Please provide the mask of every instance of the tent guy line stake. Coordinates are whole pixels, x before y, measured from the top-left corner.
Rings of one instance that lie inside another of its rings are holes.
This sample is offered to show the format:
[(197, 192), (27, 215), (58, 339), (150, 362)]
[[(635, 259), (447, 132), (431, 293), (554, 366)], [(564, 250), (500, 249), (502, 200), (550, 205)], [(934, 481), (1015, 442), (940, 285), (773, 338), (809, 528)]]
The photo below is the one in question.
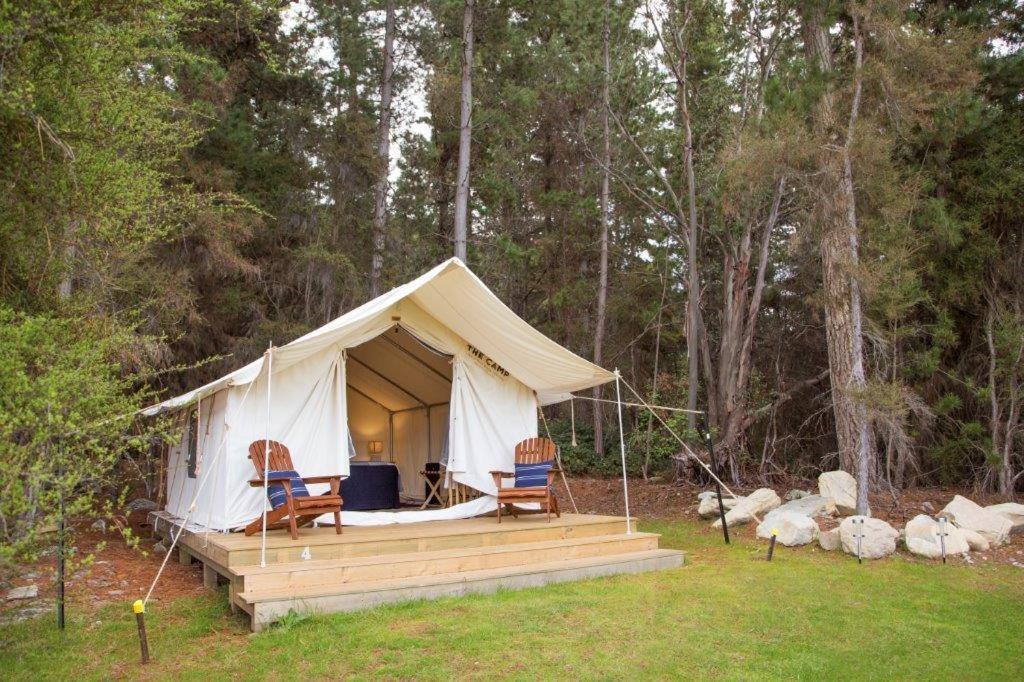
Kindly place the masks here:
[(620, 450), (623, 480), (624, 496), (627, 530), (627, 534), (632, 534), (632, 527), (630, 511), (628, 484), (624, 439), (622, 412), (622, 406), (620, 388), (621, 375), (617, 367), (615, 371), (616, 383), (615, 381), (618, 410), (617, 411), (618, 417)]
[(774, 527), (771, 531), (771, 533), (767, 555), (767, 561), (771, 563), (778, 535), (778, 530)]
[[(721, 487), (716, 478), (715, 484), (716, 494), (718, 501), (719, 515), (722, 525), (723, 535), (725, 544), (730, 544), (730, 540), (729, 533)], [(703, 417), (701, 417), (701, 422), (704, 422), (704, 436), (714, 474), (718, 476), (718, 467), (713, 448), (713, 442), (711, 434)]]

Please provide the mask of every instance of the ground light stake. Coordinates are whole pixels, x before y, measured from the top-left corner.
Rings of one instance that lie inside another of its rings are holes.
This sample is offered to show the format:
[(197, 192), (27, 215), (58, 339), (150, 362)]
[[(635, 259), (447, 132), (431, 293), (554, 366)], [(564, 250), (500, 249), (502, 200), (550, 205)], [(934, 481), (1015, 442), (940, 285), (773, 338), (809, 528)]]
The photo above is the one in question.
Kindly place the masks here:
[(858, 563), (862, 563), (862, 540), (864, 536), (864, 518), (854, 519), (854, 524), (859, 524), (860, 528), (860, 532), (856, 535), (857, 541), (857, 553)]
[(145, 609), (144, 603), (141, 599), (134, 602), (132, 608), (135, 614), (140, 643), (141, 661), (144, 665), (149, 662), (149, 657), (148, 642), (146, 633), (144, 617)]
[(947, 563), (946, 545), (945, 540), (948, 534), (947, 529), (947, 518), (943, 516), (939, 518), (940, 529), (938, 534), (940, 542), (941, 557), (944, 564)]
[(701, 420), (704, 424), (704, 436), (706, 445), (708, 450), (715, 481), (715, 487), (718, 503), (720, 518), (722, 525), (724, 540), (725, 544), (730, 544), (729, 532), (725, 516), (726, 514), (723, 500), (721, 487), (719, 483), (719, 477), (717, 462), (714, 454), (712, 437), (702, 416)]
[(773, 556), (774, 550), (776, 543), (778, 533), (778, 529), (774, 528), (771, 531), (771, 533), (767, 555), (767, 561), (771, 561)]

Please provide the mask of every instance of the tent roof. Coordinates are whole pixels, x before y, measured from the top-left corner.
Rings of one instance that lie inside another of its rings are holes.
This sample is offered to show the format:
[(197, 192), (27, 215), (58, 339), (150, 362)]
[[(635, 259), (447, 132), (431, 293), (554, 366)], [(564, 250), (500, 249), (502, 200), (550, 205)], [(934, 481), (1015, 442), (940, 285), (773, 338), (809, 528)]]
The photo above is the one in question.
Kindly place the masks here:
[(449, 403), (451, 393), (452, 377), (451, 358), (425, 345), (400, 326), (396, 326), (384, 333), (356, 347), (349, 349), (346, 376), (348, 388), (389, 412), (395, 412)]
[[(405, 300), (412, 301), (433, 318), (508, 370), (513, 377), (538, 393), (542, 405), (569, 398), (567, 393), (599, 385), (614, 380), (615, 374), (582, 358), (543, 335), (511, 310), (458, 258), (451, 258), (421, 276), (354, 309), (319, 328), (283, 346), (273, 349), (273, 374), (334, 345), (349, 348), (366, 341), (358, 335), (378, 325)], [(264, 371), (265, 356), (206, 385), (142, 410), (142, 414), (151, 415), (183, 407), (225, 388), (249, 384)]]

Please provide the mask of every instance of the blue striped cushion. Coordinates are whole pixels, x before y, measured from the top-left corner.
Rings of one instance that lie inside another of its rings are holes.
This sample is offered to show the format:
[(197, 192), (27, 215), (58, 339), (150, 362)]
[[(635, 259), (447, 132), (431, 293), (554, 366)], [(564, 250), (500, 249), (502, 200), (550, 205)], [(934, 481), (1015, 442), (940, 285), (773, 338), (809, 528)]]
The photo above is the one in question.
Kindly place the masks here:
[[(287, 476), (291, 479), (291, 488), (293, 498), (298, 497), (308, 497), (309, 493), (303, 481), (295, 471), (291, 470), (272, 471), (268, 471), (268, 478)], [(286, 503), (286, 496), (284, 486), (280, 483), (271, 482), (267, 487), (267, 494), (273, 509), (276, 509)]]
[(548, 461), (532, 464), (515, 464), (515, 483), (514, 487), (520, 488), (525, 487), (543, 487), (547, 486), (548, 474), (554, 463), (553, 459)]

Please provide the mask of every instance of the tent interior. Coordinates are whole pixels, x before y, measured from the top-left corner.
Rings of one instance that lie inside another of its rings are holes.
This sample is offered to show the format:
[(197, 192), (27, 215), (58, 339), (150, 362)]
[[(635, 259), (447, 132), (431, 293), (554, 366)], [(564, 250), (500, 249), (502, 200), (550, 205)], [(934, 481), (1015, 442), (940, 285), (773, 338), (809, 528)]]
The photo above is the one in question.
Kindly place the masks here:
[(452, 382), (451, 356), (431, 348), (397, 324), (386, 332), (347, 351), (347, 399), (349, 428), (355, 451), (354, 461), (379, 461), (392, 463), (398, 468), (401, 496), (407, 500), (423, 500), (425, 484), (419, 473), (427, 462), (441, 461), (447, 440)]

